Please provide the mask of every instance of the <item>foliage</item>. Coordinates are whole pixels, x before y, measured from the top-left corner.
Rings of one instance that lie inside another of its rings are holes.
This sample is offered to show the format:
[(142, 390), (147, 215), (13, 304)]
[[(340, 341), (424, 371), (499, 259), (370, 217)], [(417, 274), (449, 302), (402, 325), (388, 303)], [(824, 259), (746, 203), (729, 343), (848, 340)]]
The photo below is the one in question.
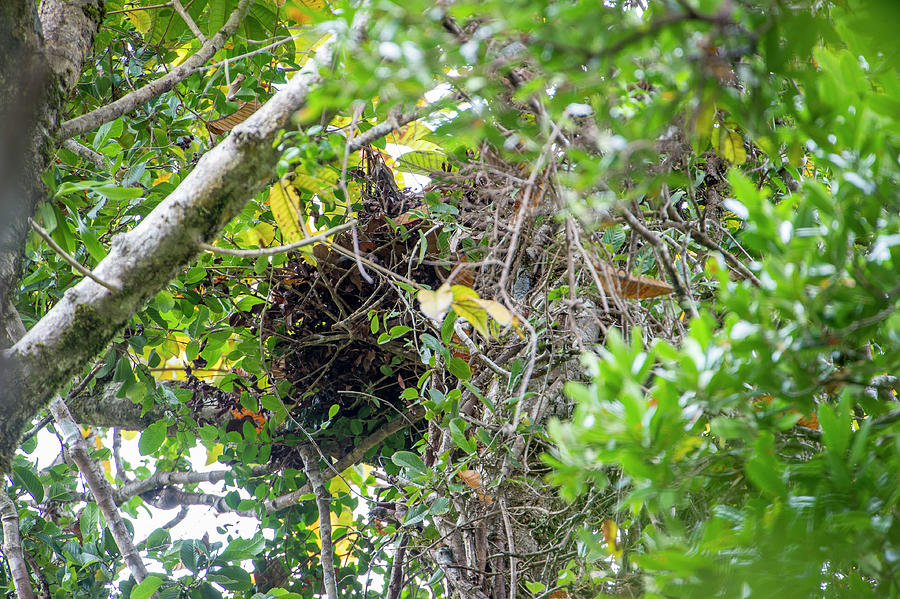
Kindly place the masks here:
[[(114, 237), (135, 227), (180, 184), (214, 144), (280, 88), (333, 31), (342, 52), (281, 139), (269, 186), (227, 224), (220, 238), (131, 319), (115, 341), (66, 391), (71, 406), (125, 399), (138, 415), (117, 426), (113, 438), (142, 421), (134, 459), (95, 443), (123, 515), (143, 520), (148, 506), (236, 513), (259, 520), (259, 532), (247, 539), (226, 530), (182, 539), (162, 525), (137, 545), (152, 574), (140, 583), (131, 575), (93, 496), (81, 491), (74, 465), (35, 466), (36, 436), (24, 440), (5, 489), (14, 500), (34, 584), (54, 597), (310, 597), (323, 594), (322, 550), (333, 551), (340, 597), (506, 596), (563, 597), (900, 596), (897, 474), (900, 469), (896, 372), (900, 371), (899, 45), (884, 26), (900, 15), (893, 3), (683, 0), (656, 2), (374, 2), (360, 10), (353, 2), (257, 1), (224, 49), (168, 92), (76, 139), (98, 156), (61, 146), (44, 179), (50, 197), (36, 217), (58, 246), (90, 270), (103, 260)], [(203, 45), (171, 4), (107, 0), (103, 27), (67, 108), (70, 118), (88, 113), (170, 72)], [(30, 238), (15, 305), (27, 327), (38, 321), (82, 277), (36, 234)], [(204, 37), (215, 34), (238, 4), (235, 0), (196, 0), (183, 4)], [(197, 469), (188, 452), (202, 446), (225, 488), (213, 490), (202, 478), (170, 478)], [(312, 466), (326, 476), (332, 538), (322, 541)], [(221, 252), (270, 248), (347, 224), (327, 241), (287, 252)], [(394, 128), (357, 151), (351, 143), (386, 122)], [(0, 590), (13, 588), (7, 571), (0, 568)]]

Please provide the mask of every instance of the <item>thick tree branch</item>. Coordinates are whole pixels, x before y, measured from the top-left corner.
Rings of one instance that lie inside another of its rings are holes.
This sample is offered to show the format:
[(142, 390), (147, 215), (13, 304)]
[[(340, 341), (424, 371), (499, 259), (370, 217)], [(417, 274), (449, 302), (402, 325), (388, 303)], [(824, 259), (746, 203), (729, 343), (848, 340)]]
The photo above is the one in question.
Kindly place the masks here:
[(224, 47), (225, 43), (240, 25), (253, 3), (253, 0), (242, 0), (221, 30), (214, 36), (203, 44), (200, 49), (183, 63), (165, 75), (111, 103), (105, 105), (89, 113), (65, 122), (60, 129), (59, 139), (67, 139), (85, 133), (132, 111), (156, 97), (173, 89), (176, 84), (190, 76), (196, 68), (204, 64)]
[(18, 512), (15, 504), (4, 491), (0, 488), (0, 520), (2, 520), (3, 542), (3, 551), (9, 566), (17, 594), (20, 599), (34, 599), (34, 594), (23, 553), (20, 536)]
[[(21, 275), (21, 262), (28, 228), (27, 218), (32, 216), (46, 194), (40, 175), (49, 164), (55, 144), (54, 136), (59, 126), (61, 107), (80, 77), (82, 64), (89, 53), (101, 20), (103, 4), (101, 0), (44, 0), (38, 17), (35, 2), (27, 0), (6, 0), (0, 3), (0, 310), (5, 312), (16, 282)], [(5, 426), (0, 425), (0, 437), (5, 434)]]
[(290, 117), (304, 104), (310, 86), (319, 80), (318, 65), (330, 65), (336, 38), (332, 38), (318, 49), (316, 57), (254, 115), (233, 130), (229, 137), (201, 158), (196, 167), (164, 201), (133, 230), (115, 237), (108, 255), (93, 271), (98, 277), (120, 287), (121, 292), (114, 292), (89, 279), (84, 279), (74, 287), (12, 348), (0, 355), (0, 367), (11, 381), (0, 389), (0, 472), (6, 472), (21, 432), (34, 415), (64, 383), (72, 378), (86, 362), (102, 350), (122, 325), (190, 261), (199, 250), (199, 244), (212, 240), (218, 233), (268, 181), (280, 153), (273, 143), (280, 130), (289, 125)]

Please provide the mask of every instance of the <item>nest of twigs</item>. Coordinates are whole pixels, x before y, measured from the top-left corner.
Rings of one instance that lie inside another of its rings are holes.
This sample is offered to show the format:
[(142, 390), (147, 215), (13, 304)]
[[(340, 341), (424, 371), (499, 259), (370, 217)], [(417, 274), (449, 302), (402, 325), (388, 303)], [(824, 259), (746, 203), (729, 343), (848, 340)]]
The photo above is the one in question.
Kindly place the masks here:
[(295, 420), (314, 429), (328, 418), (330, 406), (339, 405), (341, 417), (378, 421), (381, 415), (391, 418), (408, 407), (399, 398), (405, 388), (414, 384), (425, 370), (407, 335), (389, 340), (378, 337), (397, 325), (415, 328), (408, 298), (375, 269), (400, 273), (421, 285), (438, 286), (444, 273), (432, 266), (418, 264), (423, 251), (430, 258), (436, 251), (434, 234), (424, 238), (418, 233), (428, 225), (414, 210), (423, 206), (420, 196), (398, 189), (390, 171), (377, 156), (351, 174), (363, 182), (364, 207), (358, 211), (356, 231), (347, 230), (336, 236), (330, 244), (315, 246), (315, 261), (294, 253), (283, 266), (272, 269), (269, 299), (260, 321), (260, 334), (270, 349), (269, 364), (274, 382), (290, 382), (290, 396), (283, 398)]

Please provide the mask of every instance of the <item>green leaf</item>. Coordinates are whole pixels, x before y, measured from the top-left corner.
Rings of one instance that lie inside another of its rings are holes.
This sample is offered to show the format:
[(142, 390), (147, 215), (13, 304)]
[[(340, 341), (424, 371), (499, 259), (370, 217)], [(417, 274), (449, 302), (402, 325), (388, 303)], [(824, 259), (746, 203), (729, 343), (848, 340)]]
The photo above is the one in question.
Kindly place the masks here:
[(130, 599), (147, 599), (153, 595), (164, 581), (156, 575), (149, 575), (139, 584), (132, 588)]
[(40, 480), (31, 468), (22, 466), (13, 466), (13, 472), (14, 482), (25, 488), (34, 498), (35, 502), (39, 504), (43, 502), (44, 494), (44, 487)]
[(207, 578), (210, 582), (214, 582), (229, 590), (240, 591), (244, 591), (249, 590), (252, 586), (252, 582), (249, 573), (242, 567), (228, 565), (230, 566), (222, 566), (215, 570), (208, 573)]
[(199, 545), (194, 539), (183, 540), (179, 549), (179, 557), (183, 566), (192, 572), (196, 573), (198, 571)]
[(130, 188), (110, 186), (102, 186), (96, 187), (93, 190), (110, 200), (118, 201), (134, 199), (141, 197), (143, 194), (143, 190), (139, 188)]
[(421, 475), (425, 474), (427, 469), (424, 463), (418, 455), (408, 451), (399, 451), (394, 453), (391, 457), (392, 460), (396, 465), (410, 469), (414, 474)]
[(447, 361), (448, 370), (459, 379), (463, 381), (468, 381), (472, 375), (471, 369), (468, 363), (459, 358), (452, 357)]
[(159, 449), (166, 437), (167, 433), (167, 424), (165, 420), (159, 420), (146, 428), (141, 434), (138, 446), (140, 454), (143, 456), (150, 455)]

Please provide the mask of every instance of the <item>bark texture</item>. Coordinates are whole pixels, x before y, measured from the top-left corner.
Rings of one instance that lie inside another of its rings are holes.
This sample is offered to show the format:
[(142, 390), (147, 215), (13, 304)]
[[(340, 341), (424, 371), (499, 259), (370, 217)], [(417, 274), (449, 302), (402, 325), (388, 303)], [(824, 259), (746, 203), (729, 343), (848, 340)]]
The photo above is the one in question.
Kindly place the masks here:
[[(24, 244), (28, 230), (28, 220), (36, 211), (46, 194), (40, 175), (49, 164), (54, 149), (64, 101), (77, 82), (102, 18), (103, 0), (44, 0), (39, 17), (33, 0), (8, 0), (0, 3), (0, 313), (0, 320), (7, 324), (14, 315), (8, 313), (15, 285), (20, 276)], [(4, 389), (0, 406), (0, 471), (8, 472), (8, 460), (23, 429), (35, 412), (13, 408), (26, 403), (15, 394), (22, 391), (13, 386), (14, 375), (5, 357), (0, 357), (0, 385)]]

